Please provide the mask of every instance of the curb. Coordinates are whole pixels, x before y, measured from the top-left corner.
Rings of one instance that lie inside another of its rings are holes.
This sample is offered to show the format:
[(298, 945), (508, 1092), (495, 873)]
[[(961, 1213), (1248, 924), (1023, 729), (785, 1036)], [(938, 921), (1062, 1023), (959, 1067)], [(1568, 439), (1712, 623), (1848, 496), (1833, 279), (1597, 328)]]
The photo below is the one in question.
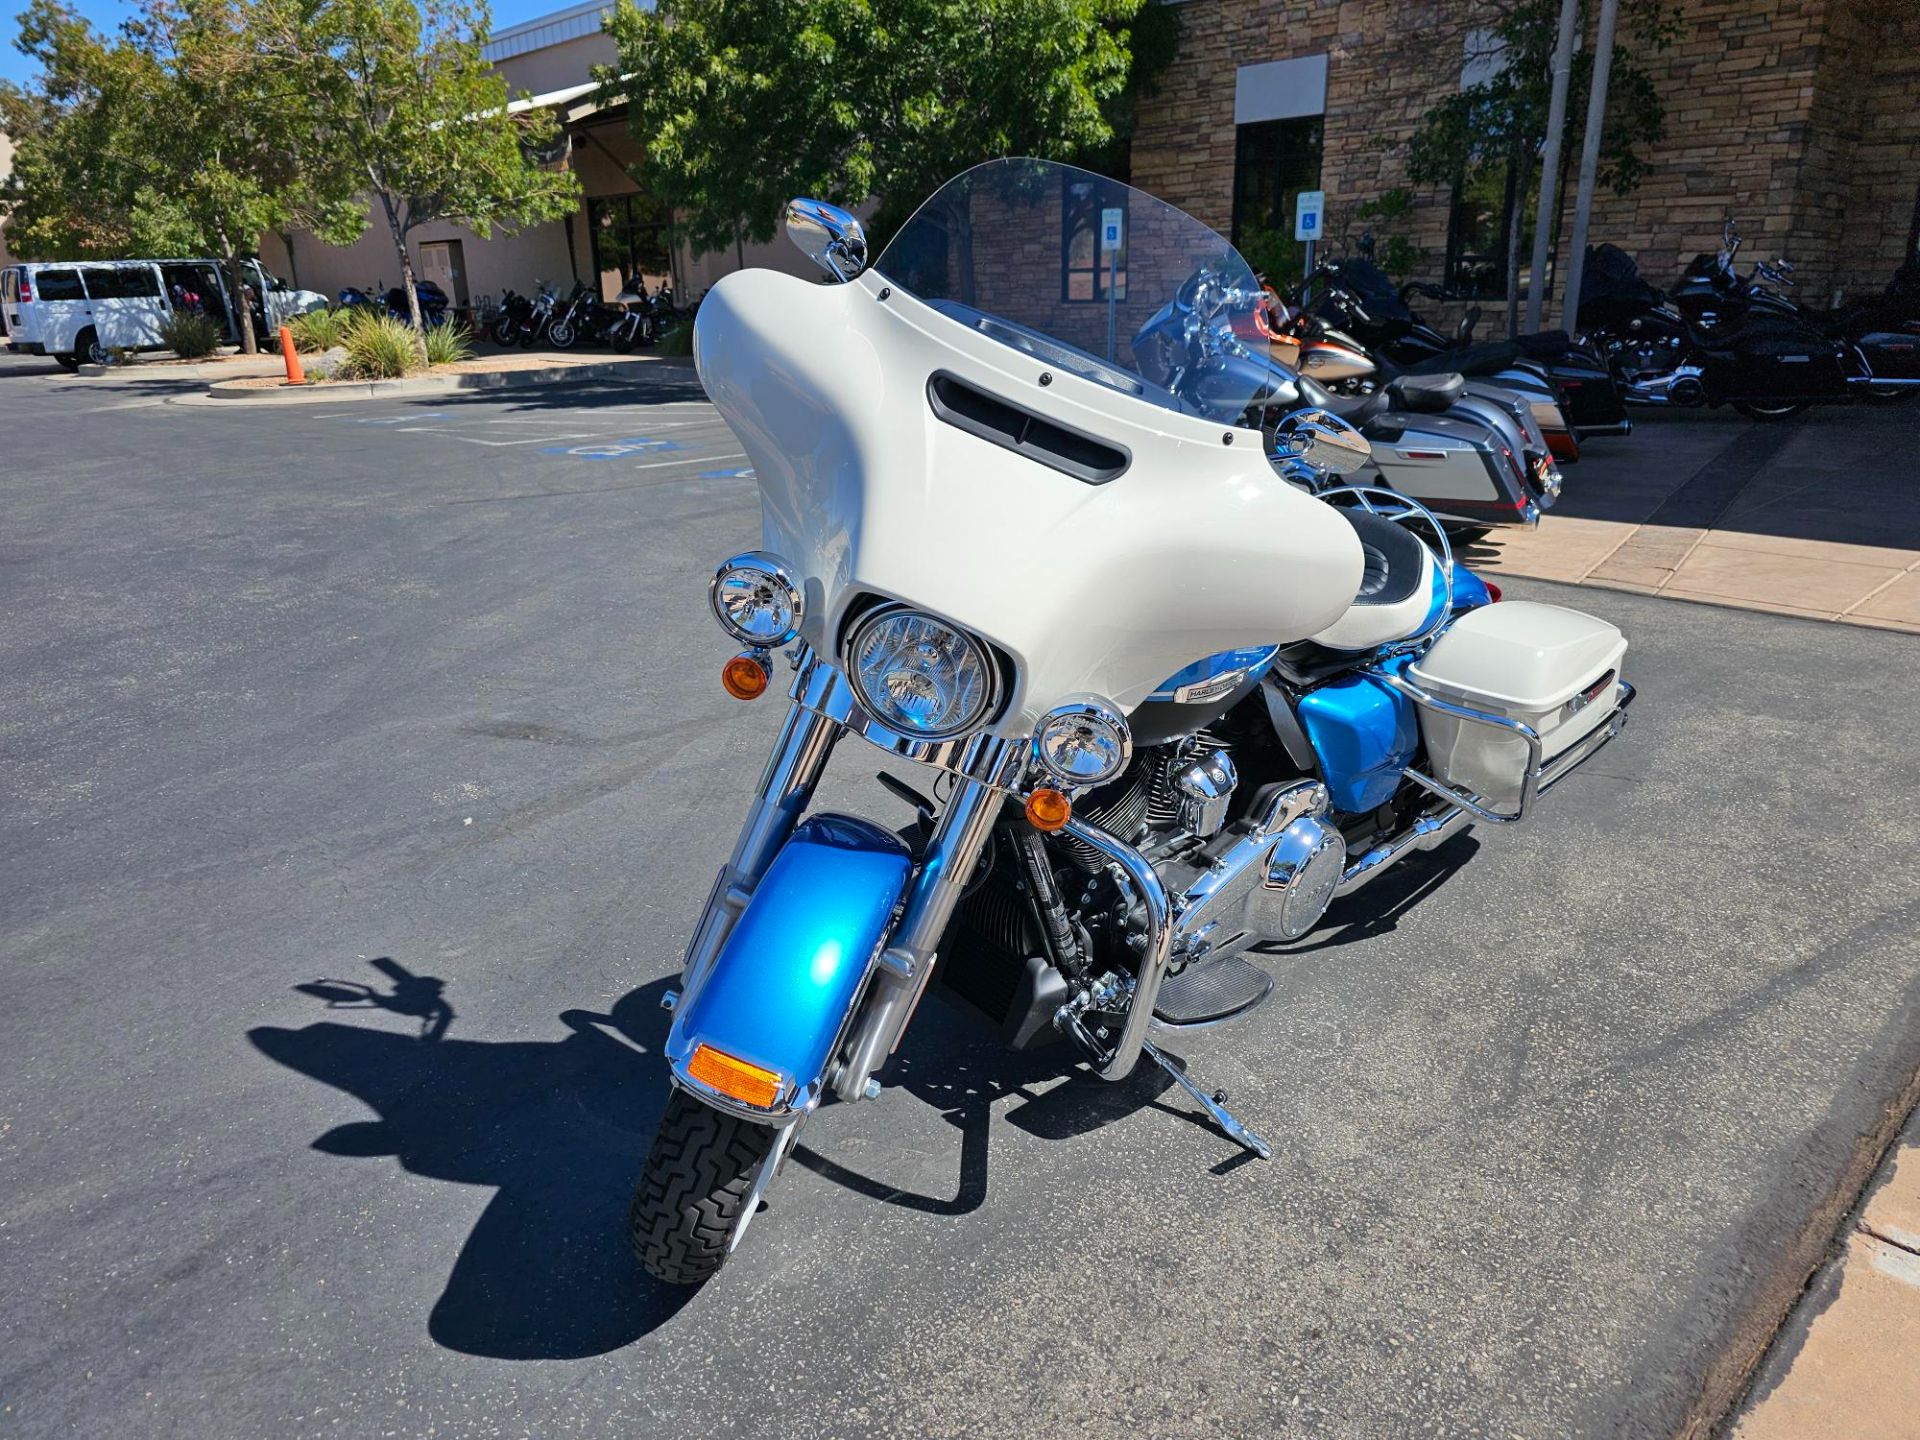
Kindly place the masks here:
[(149, 360), (107, 365), (80, 364), (74, 373), (83, 378), (153, 378), (191, 380), (258, 378), (282, 372), (284, 363), (276, 357), (263, 357), (252, 361), (230, 361), (211, 367), (192, 362)]
[(692, 367), (690, 357), (641, 357), (627, 360), (533, 370), (480, 372), (361, 382), (330, 382), (325, 384), (271, 389), (216, 382), (208, 386), (207, 398), (224, 401), (241, 400), (259, 403), (301, 404), (376, 399), (461, 391), (515, 388), (634, 375), (654, 366)]

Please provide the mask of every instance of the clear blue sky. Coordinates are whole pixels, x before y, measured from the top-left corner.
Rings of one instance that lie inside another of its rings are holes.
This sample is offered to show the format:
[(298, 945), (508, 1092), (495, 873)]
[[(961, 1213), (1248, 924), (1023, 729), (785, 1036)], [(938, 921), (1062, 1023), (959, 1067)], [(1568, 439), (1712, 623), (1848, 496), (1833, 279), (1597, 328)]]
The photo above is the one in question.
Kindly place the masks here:
[[(18, 31), (15, 15), (24, 8), (23, 0), (0, 0), (0, 42), (0, 78), (22, 83), (30, 79), (35, 65), (13, 47)], [(568, 6), (570, 0), (496, 0), (492, 7), (494, 29), (510, 26)], [(117, 0), (69, 0), (98, 29), (111, 33), (134, 9)]]

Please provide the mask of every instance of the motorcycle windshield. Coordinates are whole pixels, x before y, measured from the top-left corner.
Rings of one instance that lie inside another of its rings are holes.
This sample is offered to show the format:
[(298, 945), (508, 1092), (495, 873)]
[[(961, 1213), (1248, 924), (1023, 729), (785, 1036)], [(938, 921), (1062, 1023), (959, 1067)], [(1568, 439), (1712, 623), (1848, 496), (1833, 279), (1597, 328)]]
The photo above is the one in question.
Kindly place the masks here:
[(1123, 183), (1063, 164), (1018, 157), (984, 163), (949, 181), (921, 206), (881, 253), (873, 267), (895, 285), (995, 341), (1114, 390), (1183, 414), (1215, 418), (1240, 414), (1260, 393), (1264, 378), (1257, 368), (1205, 363), (1242, 354), (1234, 332), (1254, 333), (1252, 315), (1262, 295), (1250, 267), (1225, 238), (1191, 216)]

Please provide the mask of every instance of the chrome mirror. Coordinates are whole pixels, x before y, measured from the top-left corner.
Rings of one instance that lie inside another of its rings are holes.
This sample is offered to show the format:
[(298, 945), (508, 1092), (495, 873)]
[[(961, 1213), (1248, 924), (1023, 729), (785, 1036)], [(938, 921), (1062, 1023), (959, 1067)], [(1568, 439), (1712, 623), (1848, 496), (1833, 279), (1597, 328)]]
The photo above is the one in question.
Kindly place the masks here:
[(1289, 413), (1279, 423), (1275, 434), (1276, 459), (1296, 460), (1323, 474), (1344, 476), (1357, 472), (1372, 458), (1370, 445), (1355, 427), (1327, 410), (1304, 409)]
[(836, 280), (843, 283), (852, 279), (865, 269), (867, 261), (866, 237), (860, 221), (848, 211), (822, 201), (808, 198), (795, 198), (785, 208), (785, 226), (788, 236), (799, 249)]

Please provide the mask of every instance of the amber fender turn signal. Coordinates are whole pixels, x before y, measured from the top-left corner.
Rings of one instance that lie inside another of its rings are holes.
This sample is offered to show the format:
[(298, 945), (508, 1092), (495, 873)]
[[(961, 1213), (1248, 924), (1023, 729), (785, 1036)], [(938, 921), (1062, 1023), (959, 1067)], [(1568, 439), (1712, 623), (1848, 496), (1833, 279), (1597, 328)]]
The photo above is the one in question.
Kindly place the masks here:
[(1028, 821), (1035, 829), (1049, 833), (1057, 831), (1064, 827), (1071, 818), (1071, 804), (1069, 796), (1057, 789), (1041, 788), (1032, 792), (1025, 804), (1025, 814)]
[(722, 1094), (757, 1108), (770, 1108), (777, 1100), (783, 1085), (782, 1077), (777, 1073), (727, 1054), (704, 1043), (699, 1043), (687, 1064), (687, 1072), (694, 1079)]
[(752, 652), (744, 652), (726, 661), (722, 671), (722, 685), (728, 694), (739, 700), (755, 700), (766, 691), (771, 677), (771, 668), (764, 658)]

